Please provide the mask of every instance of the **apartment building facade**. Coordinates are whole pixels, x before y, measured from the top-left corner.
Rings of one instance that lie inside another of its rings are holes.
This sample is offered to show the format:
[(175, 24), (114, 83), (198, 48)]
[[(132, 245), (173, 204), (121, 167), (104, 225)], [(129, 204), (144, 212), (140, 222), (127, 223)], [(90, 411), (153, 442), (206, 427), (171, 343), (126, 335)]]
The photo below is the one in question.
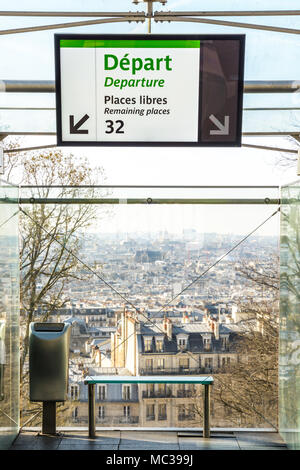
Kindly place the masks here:
[[(89, 364), (82, 368), (82, 374), (73, 374), (70, 380), (69, 398), (71, 403), (69, 417), (70, 421), (82, 424), (87, 423), (87, 387), (83, 384), (84, 376), (106, 374), (159, 376), (160, 375), (221, 375), (226, 373), (226, 367), (239, 359), (236, 348), (240, 327), (236, 324), (220, 323), (208, 316), (201, 322), (190, 322), (185, 317), (181, 324), (173, 324), (171, 320), (165, 317), (162, 322), (156, 324), (154, 319), (147, 322), (142, 322), (129, 313), (123, 312), (115, 332), (111, 332), (110, 345), (108, 340), (103, 346), (106, 354), (101, 353), (101, 346), (95, 346), (91, 352)], [(202, 386), (183, 384), (109, 384), (97, 385), (96, 392), (96, 422), (98, 426), (107, 425), (151, 427), (202, 427)], [(212, 399), (211, 410), (212, 419), (220, 426), (232, 425), (228, 410), (216, 405)]]

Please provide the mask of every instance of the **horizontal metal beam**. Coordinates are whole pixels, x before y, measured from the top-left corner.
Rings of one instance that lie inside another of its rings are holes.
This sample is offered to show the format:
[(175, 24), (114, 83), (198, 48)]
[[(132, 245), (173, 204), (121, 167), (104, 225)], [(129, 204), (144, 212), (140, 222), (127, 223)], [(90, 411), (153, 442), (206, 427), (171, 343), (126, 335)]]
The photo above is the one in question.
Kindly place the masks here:
[(100, 17), (125, 17), (123, 16), (129, 17), (142, 16), (146, 14), (142, 12), (90, 12), (84, 11), (76, 12), (54, 11), (55, 12), (39, 11), (0, 11), (0, 16), (21, 17)]
[(241, 134), (245, 137), (251, 137), (276, 136), (291, 136), (295, 138), (297, 140), (300, 134), (300, 128), (298, 132), (292, 131), (283, 131), (285, 132), (278, 131), (274, 131), (262, 132), (258, 131), (254, 132), (244, 132)]
[(244, 92), (247, 93), (290, 93), (297, 92), (300, 88), (300, 80), (288, 81), (244, 81)]
[(51, 80), (0, 80), (0, 92), (26, 93), (55, 93), (55, 81)]
[[(154, 12), (154, 17), (157, 16), (206, 16), (220, 16), (225, 17), (240, 16), (296, 16), (300, 15), (300, 10), (252, 10), (240, 11), (234, 10), (236, 11), (173, 11), (175, 12), (158, 11)], [(98, 12), (76, 11), (75, 12), (57, 11), (50, 12), (44, 11), (0, 11), (0, 16), (11, 17), (100, 17), (105, 17), (140, 16), (145, 13), (141, 11), (137, 12)]]
[(85, 26), (98, 24), (119, 22), (123, 21), (128, 22), (134, 21), (139, 22), (144, 22), (147, 17), (150, 23), (152, 18), (157, 22), (162, 22), (179, 21), (203, 23), (242, 28), (247, 28), (260, 30), (287, 33), (288, 34), (300, 34), (300, 30), (296, 29), (254, 24), (199, 18), (197, 16), (230, 16), (295, 16), (300, 14), (299, 10), (290, 10), (282, 11), (278, 10), (262, 11), (236, 11), (186, 12), (152, 12), (152, 2), (148, 2), (148, 13), (140, 12), (107, 12), (105, 13), (91, 12), (20, 12), (4, 11), (0, 12), (0, 16), (55, 17), (93, 17), (96, 19), (84, 21), (46, 25), (0, 30), (0, 35), (4, 35), (67, 28)]
[(278, 189), (281, 187), (278, 185), (39, 185), (19, 185), (18, 187), (21, 189), (32, 189), (37, 188), (58, 189), (76, 189), (80, 188), (85, 189), (101, 189), (105, 188), (112, 189)]
[[(217, 199), (213, 198), (189, 199), (181, 198), (174, 199), (158, 198), (128, 198), (130, 199), (122, 198), (39, 198), (31, 197), (29, 198), (20, 198), (18, 202), (21, 204), (65, 204), (67, 205), (72, 204), (92, 204), (101, 205), (105, 204), (114, 205), (121, 205), (119, 204), (130, 205), (136, 204), (143, 205), (162, 205), (166, 204), (171, 205), (177, 204), (192, 205), (280, 205), (280, 199), (268, 198), (242, 199), (237, 198), (227, 199), (221, 198)], [(1, 198), (0, 203), (9, 203), (16, 202), (16, 199)]]
[[(278, 131), (274, 131), (262, 132), (258, 131), (254, 132), (242, 132), (242, 136), (247, 137), (253, 137), (276, 136), (290, 136), (294, 138), (300, 142), (299, 138), (300, 136), (300, 129), (296, 133), (295, 130), (282, 132)], [(42, 132), (34, 131), (28, 131), (30, 132), (22, 131), (7, 131), (0, 133), (0, 140), (2, 140), (9, 135), (22, 136), (26, 135), (27, 136), (56, 136), (56, 132), (52, 131), (53, 132), (40, 131)]]
[[(55, 81), (49, 80), (0, 80), (0, 92), (27, 93), (55, 93)], [(244, 93), (292, 93), (300, 90), (300, 80), (270, 81), (244, 81)]]
[(173, 11), (175, 12), (156, 11), (153, 16), (202, 16), (200, 17), (207, 16), (220, 16), (225, 17), (230, 16), (296, 16), (300, 15), (300, 10), (266, 10), (240, 11), (234, 10), (236, 11)]
[(288, 149), (273, 147), (258, 145), (246, 144), (242, 144), (243, 147), (266, 150), (282, 152), (287, 153), (291, 153), (298, 154), (298, 150), (296, 149)]
[(226, 21), (210, 19), (190, 17), (176, 17), (168, 16), (162, 15), (164, 16), (155, 16), (155, 22), (189, 22), (209, 24), (232, 27), (260, 30), (290, 34), (300, 34), (300, 30), (298, 29), (287, 28), (264, 25), (246, 23)]
[(41, 150), (46, 149), (53, 148), (57, 147), (57, 144), (50, 144), (48, 145), (38, 146), (21, 148), (5, 149), (2, 151), (6, 154), (24, 152), (28, 151)]
[(145, 14), (144, 16), (124, 17), (112, 18), (96, 19), (84, 21), (65, 23), (37, 26), (28, 27), (11, 29), (4, 30), (0, 30), (0, 35), (5, 35), (21, 33), (34, 32), (49, 30), (69, 28), (76, 27), (93, 25), (100, 24), (114, 23), (121, 22), (129, 22), (133, 21), (138, 22), (145, 22)]

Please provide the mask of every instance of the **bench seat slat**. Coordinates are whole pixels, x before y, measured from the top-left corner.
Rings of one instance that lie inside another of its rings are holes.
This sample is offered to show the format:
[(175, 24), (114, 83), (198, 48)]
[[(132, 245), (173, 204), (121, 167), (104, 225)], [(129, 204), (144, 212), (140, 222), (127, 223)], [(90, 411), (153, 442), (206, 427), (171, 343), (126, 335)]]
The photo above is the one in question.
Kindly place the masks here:
[(212, 376), (171, 376), (132, 376), (110, 375), (103, 375), (99, 376), (87, 376), (84, 380), (84, 384), (89, 385), (87, 384), (116, 383), (125, 383), (134, 384), (139, 383), (148, 384), (156, 383), (169, 384), (194, 384), (211, 385), (214, 380)]

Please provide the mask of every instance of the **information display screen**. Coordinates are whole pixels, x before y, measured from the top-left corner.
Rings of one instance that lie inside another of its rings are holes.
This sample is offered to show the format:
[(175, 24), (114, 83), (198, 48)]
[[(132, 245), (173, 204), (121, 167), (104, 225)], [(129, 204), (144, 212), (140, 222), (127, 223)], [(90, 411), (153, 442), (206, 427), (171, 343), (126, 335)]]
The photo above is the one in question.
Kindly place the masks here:
[(57, 121), (57, 145), (90, 145), (177, 146), (241, 146), (241, 135), (244, 53), (245, 36), (241, 35), (219, 36), (184, 35), (69, 35), (57, 34), (55, 39)]

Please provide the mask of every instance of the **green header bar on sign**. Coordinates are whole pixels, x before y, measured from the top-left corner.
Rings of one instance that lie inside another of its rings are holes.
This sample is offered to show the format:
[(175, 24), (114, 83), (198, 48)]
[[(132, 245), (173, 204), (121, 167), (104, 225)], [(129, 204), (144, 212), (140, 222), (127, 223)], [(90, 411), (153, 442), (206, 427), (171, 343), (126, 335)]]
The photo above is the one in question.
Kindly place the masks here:
[(200, 48), (200, 40), (151, 40), (153, 39), (147, 40), (95, 40), (87, 39), (89, 40), (69, 39), (60, 39), (60, 47), (71, 48), (138, 48)]

